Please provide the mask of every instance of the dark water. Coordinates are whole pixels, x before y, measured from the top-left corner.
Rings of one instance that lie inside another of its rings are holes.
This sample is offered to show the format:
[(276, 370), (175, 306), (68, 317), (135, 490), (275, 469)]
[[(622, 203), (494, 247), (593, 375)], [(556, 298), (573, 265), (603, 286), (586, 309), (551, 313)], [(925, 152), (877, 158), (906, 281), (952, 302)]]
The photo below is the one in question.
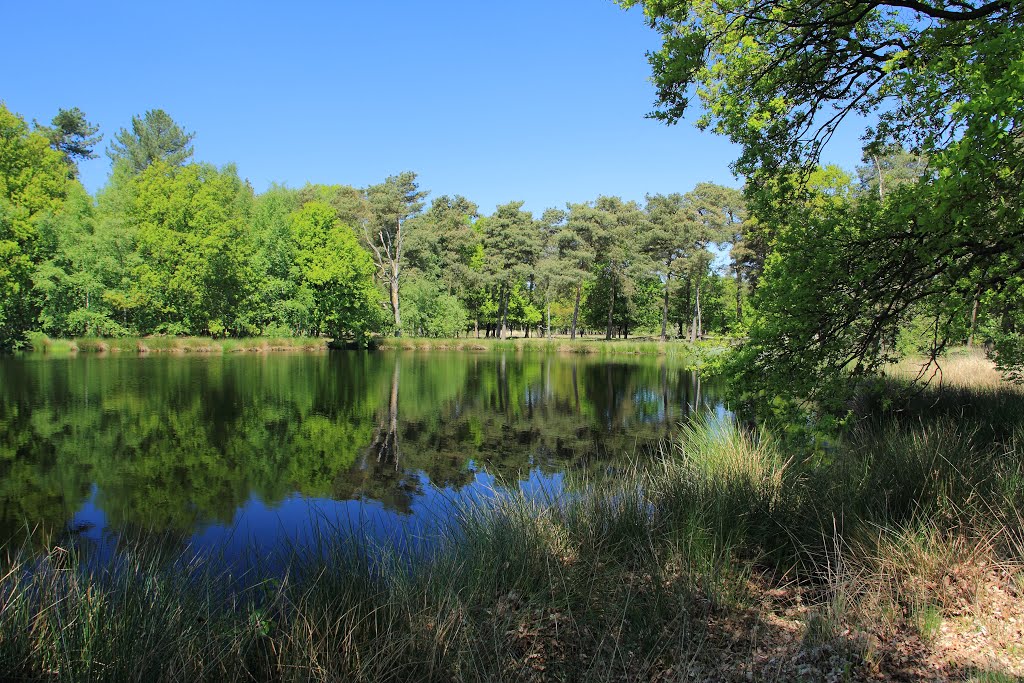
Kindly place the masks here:
[(149, 534), (189, 550), (212, 549), (234, 557), (246, 549), (264, 554), (310, 541), (313, 526), (325, 524), (385, 544), (411, 538), (450, 513), (453, 502), (519, 489), (533, 495), (558, 496), (588, 476), (621, 466), (626, 458), (640, 457), (695, 415), (725, 414), (714, 388), (665, 359), (645, 358), (606, 362), (575, 355), (339, 352), (331, 354), (40, 358), (0, 358), (0, 542), (19, 543), (30, 534), (34, 542), (72, 539), (99, 552), (121, 536)]

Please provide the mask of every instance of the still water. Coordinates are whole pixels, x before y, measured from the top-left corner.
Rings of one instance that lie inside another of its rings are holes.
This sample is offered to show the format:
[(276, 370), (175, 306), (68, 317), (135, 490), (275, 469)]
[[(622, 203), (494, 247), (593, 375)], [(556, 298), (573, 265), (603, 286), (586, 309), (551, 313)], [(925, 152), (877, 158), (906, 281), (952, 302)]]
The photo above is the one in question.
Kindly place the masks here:
[(0, 543), (19, 543), (31, 532), (32, 541), (70, 539), (99, 553), (126, 535), (152, 534), (191, 551), (213, 550), (230, 557), (253, 553), (265, 555), (311, 541), (314, 527), (325, 525), (386, 545), (414, 538), (448, 515), (459, 502), (520, 490), (531, 496), (559, 496), (571, 491), (575, 483), (644, 455), (694, 417), (726, 414), (715, 388), (668, 360), (650, 357), (608, 362), (580, 356), (536, 353), (336, 352), (303, 355), (83, 356), (60, 359), (29, 357), (0, 359)]

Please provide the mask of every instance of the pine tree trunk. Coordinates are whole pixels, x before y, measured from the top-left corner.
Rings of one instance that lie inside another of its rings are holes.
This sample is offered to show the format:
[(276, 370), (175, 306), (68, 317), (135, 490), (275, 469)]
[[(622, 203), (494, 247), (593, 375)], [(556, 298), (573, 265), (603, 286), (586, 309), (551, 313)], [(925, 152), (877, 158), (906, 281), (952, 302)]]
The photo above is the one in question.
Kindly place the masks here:
[(981, 289), (980, 286), (976, 289), (972, 306), (970, 331), (967, 343), (967, 347), (973, 347), (977, 328), (977, 320), (980, 298)]
[(615, 287), (613, 281), (611, 288), (611, 294), (609, 304), (607, 317), (606, 340), (612, 340), (613, 313), (615, 298)]
[(499, 339), (505, 340), (506, 336), (506, 326), (507, 306), (506, 287), (503, 285), (500, 291), (500, 310), (501, 310), (499, 322)]
[[(665, 270), (667, 274), (666, 279), (664, 296), (661, 335), (661, 341), (667, 341), (667, 330), (669, 306), (669, 288), (671, 275), (669, 271)], [(666, 265), (670, 267), (671, 263), (669, 260)]]
[(737, 323), (742, 323), (742, 275), (737, 269), (736, 278), (736, 284), (737, 288), (736, 299), (736, 307)]
[(690, 337), (689, 339), (691, 343), (695, 342), (699, 336), (700, 314), (700, 297), (701, 289), (699, 280), (697, 280), (695, 288), (695, 300), (694, 307), (692, 311), (692, 315)]
[(397, 276), (390, 281), (390, 296), (395, 326), (395, 337), (401, 337), (401, 323), (399, 303), (399, 290)]
[(570, 337), (570, 339), (575, 339), (577, 332), (577, 326), (579, 309), (581, 297), (581, 293), (582, 285), (578, 285), (576, 292)]

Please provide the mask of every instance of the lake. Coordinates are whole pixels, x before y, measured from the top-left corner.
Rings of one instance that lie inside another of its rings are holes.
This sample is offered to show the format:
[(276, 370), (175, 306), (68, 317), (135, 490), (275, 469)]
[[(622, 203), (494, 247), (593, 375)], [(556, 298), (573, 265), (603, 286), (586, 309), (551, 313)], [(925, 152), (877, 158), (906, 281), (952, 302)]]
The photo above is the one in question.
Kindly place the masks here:
[(420, 539), (462, 502), (513, 492), (556, 498), (593, 476), (613, 473), (633, 458), (651, 457), (652, 449), (697, 416), (725, 416), (718, 388), (663, 357), (633, 357), (609, 362), (576, 355), (533, 352), (350, 352), (304, 354), (130, 355), (0, 358), (0, 541), (19, 544), (27, 537), (72, 543), (97, 556), (107, 555), (119, 538), (148, 536), (191, 552), (215, 551), (231, 558), (268, 555), (309, 543), (324, 526), (386, 545)]

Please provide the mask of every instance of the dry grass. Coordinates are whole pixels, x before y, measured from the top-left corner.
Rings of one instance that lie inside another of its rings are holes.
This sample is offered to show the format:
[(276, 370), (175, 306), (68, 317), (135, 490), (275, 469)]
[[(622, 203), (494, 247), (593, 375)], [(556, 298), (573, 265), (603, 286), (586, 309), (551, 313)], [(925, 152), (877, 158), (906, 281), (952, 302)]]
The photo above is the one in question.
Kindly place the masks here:
[(966, 347), (953, 350), (930, 363), (926, 359), (919, 357), (908, 357), (886, 369), (889, 375), (900, 379), (909, 380), (921, 379), (937, 386), (968, 388), (976, 390), (1013, 390), (1019, 386), (1004, 379), (994, 364), (986, 355), (983, 349)]

